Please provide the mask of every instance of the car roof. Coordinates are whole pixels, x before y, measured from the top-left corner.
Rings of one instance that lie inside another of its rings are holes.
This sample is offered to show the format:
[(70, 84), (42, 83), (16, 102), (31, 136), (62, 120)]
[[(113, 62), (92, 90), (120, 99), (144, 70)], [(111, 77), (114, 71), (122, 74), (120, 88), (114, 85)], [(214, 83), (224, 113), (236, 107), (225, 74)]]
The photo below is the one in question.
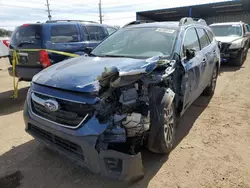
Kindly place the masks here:
[(138, 24), (130, 25), (124, 28), (149, 28), (162, 27), (166, 27), (177, 28), (175, 29), (179, 28), (179, 22), (154, 22), (150, 23), (146, 23)]
[(160, 27), (158, 28), (163, 28), (165, 27), (174, 29), (179, 30), (181, 28), (186, 28), (190, 26), (195, 26), (199, 27), (210, 28), (206, 25), (205, 25), (194, 23), (183, 25), (178, 25), (181, 23), (178, 21), (166, 21), (162, 22), (153, 22), (149, 23), (135, 24), (124, 27), (125, 28), (156, 28)]
[[(71, 24), (75, 24), (77, 23), (85, 25), (101, 26), (109, 26), (107, 25), (102, 24), (98, 23), (90, 22), (85, 21), (87, 22), (81, 21), (54, 21), (56, 22), (51, 21), (51, 22), (31, 23), (26, 23), (22, 25), (27, 25), (25, 24), (30, 25), (59, 25), (68, 24), (66, 25)], [(21, 24), (20, 26), (22, 26)]]
[(214, 26), (227, 25), (241, 24), (245, 24), (242, 22), (224, 22), (222, 23), (215, 23), (210, 25), (210, 26)]

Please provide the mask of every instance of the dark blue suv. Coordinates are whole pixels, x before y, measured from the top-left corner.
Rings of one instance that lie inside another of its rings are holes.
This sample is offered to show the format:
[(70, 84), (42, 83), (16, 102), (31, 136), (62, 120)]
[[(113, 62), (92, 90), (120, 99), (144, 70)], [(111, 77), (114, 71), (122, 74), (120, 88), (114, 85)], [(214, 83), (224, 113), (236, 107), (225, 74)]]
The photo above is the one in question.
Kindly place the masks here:
[[(71, 53), (80, 55), (84, 54), (84, 50), (87, 46), (93, 48), (109, 35), (117, 29), (110, 26), (104, 25), (89, 21), (67, 20), (52, 20), (45, 23), (28, 24), (24, 24), (16, 28), (11, 37), (10, 44), (10, 62), (12, 61), (13, 55), (13, 50), (22, 50), (19, 54), (18, 64), (16, 68), (16, 76), (23, 80), (27, 81), (31, 81), (33, 76), (40, 71), (45, 68), (68, 58), (67, 56), (54, 53), (49, 53), (43, 49), (53, 50)], [(37, 51), (25, 51), (25, 49), (37, 49)], [(12, 69), (13, 68), (9, 68), (9, 74), (13, 76)]]
[(99, 44), (88, 56), (82, 56), (67, 60), (42, 71), (34, 77), (27, 96), (24, 111), (24, 117), (27, 132), (48, 146), (74, 159), (86, 166), (93, 172), (120, 179), (130, 180), (143, 175), (141, 156), (140, 152), (143, 145), (157, 153), (169, 153), (174, 147), (175, 137), (178, 120), (188, 108), (202, 93), (211, 97), (214, 93), (218, 74), (220, 67), (220, 50), (211, 30), (203, 20), (196, 21), (191, 18), (184, 18), (177, 22), (159, 22), (133, 25), (129, 25), (119, 30)]

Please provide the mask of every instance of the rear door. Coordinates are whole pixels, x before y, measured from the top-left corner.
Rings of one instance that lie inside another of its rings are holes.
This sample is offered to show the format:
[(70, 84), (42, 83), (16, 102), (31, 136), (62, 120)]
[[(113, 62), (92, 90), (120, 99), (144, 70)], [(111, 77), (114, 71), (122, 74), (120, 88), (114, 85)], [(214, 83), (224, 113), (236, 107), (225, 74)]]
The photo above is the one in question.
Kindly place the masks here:
[(23, 51), (18, 53), (18, 62), (20, 66), (37, 67), (41, 67), (40, 60), (39, 50), (35, 52), (31, 52), (24, 49), (39, 49), (43, 48), (42, 39), (43, 39), (42, 32), (42, 25), (38, 24), (24, 24), (24, 25), (17, 27), (14, 31), (11, 37), (9, 48), (10, 48), (10, 62), (12, 62), (13, 56), (13, 51), (16, 50), (21, 50)]
[[(77, 23), (53, 23), (49, 24), (46, 24), (44, 27), (45, 39), (45, 43), (46, 49), (54, 50), (59, 51), (71, 53), (79, 53), (84, 51), (85, 45), (83, 41), (82, 37), (80, 33), (80, 28), (79, 28)], [(52, 64), (62, 61), (67, 58), (69, 57), (62, 55), (61, 55), (54, 53), (49, 53), (49, 56)]]
[[(195, 28), (191, 27), (186, 30), (184, 35), (182, 51), (183, 55), (182, 63), (184, 67), (185, 71), (185, 73), (182, 84), (182, 91), (184, 95), (183, 104), (184, 107), (183, 112), (188, 108), (197, 97), (201, 94), (202, 90), (201, 84), (200, 82), (202, 77), (201, 64), (201, 63), (203, 59), (203, 54), (200, 48), (199, 40)], [(190, 49), (195, 51), (195, 57), (189, 60), (185, 57), (185, 53), (186, 49)]]
[(203, 90), (207, 87), (209, 82), (211, 78), (213, 69), (216, 62), (216, 58), (215, 60), (216, 54), (217, 45), (215, 42), (211, 44), (211, 43), (208, 36), (206, 32), (203, 28), (196, 28), (198, 35), (200, 43), (201, 49), (202, 55), (203, 53), (203, 58), (201, 64), (201, 74), (202, 76), (200, 81), (202, 89)]

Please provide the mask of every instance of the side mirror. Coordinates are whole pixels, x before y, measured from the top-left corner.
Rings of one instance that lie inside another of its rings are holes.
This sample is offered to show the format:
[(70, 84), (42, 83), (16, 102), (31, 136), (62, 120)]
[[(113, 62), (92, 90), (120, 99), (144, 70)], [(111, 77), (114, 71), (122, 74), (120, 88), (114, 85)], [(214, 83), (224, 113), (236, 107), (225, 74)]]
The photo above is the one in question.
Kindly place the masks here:
[(90, 54), (93, 50), (93, 48), (91, 47), (86, 47), (86, 49), (85, 47), (83, 51), (88, 54)]
[(244, 36), (246, 37), (250, 37), (250, 32), (246, 32)]
[(186, 49), (185, 54), (187, 59), (189, 60), (195, 57), (195, 50), (191, 49)]

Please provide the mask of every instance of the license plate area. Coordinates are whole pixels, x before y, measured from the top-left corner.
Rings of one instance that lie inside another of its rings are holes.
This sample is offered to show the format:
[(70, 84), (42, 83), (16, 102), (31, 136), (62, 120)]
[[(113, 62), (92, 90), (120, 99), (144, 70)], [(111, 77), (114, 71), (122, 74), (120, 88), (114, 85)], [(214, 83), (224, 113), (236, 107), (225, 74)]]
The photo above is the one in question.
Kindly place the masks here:
[(21, 64), (28, 64), (28, 59), (29, 61), (28, 57), (28, 53), (18, 53), (18, 63)]

